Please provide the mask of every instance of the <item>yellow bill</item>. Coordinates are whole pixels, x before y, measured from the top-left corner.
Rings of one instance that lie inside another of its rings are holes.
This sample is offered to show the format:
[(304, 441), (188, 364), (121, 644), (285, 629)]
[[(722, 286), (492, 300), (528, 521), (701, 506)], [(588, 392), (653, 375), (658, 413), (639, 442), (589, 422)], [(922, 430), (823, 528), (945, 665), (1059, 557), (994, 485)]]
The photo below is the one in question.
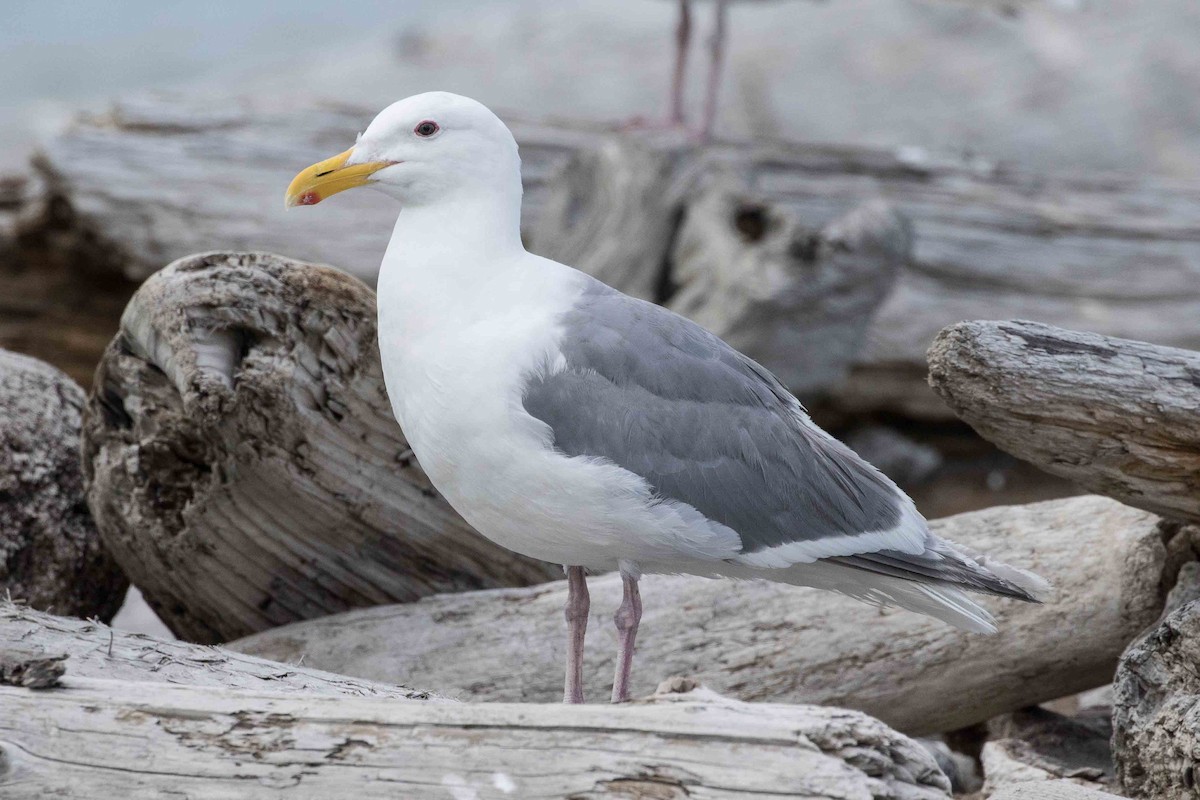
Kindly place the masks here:
[(345, 166), (353, 151), (352, 147), (351, 149), (309, 167), (297, 174), (287, 189), (285, 197), (285, 208), (300, 205), (314, 205), (334, 194), (369, 183), (371, 175), (379, 170), (397, 163), (393, 161), (381, 161)]

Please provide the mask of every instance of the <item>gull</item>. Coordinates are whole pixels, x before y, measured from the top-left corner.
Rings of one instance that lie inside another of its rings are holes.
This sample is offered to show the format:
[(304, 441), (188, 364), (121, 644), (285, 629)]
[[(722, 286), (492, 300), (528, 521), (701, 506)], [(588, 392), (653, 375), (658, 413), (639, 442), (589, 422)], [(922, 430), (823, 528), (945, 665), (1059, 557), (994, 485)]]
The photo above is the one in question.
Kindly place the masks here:
[(801, 404), (769, 371), (694, 322), (656, 305), (625, 295), (577, 270), (526, 251), (520, 233), (522, 186), (517, 142), (503, 122), (484, 105), (453, 93), (431, 92), (400, 100), (379, 113), (351, 149), (299, 172), (286, 191), (286, 206), (311, 205), (353, 187), (371, 186), (400, 201), (400, 212), (377, 279), (379, 347), (389, 401), (412, 449), (436, 489), (481, 535), (517, 553), (564, 566), (568, 582), (565, 702), (583, 703), (582, 657), (589, 604), (585, 573), (620, 571), (624, 595), (614, 618), (619, 638), (612, 701), (628, 700), (635, 640), (642, 610), (638, 581), (646, 572), (766, 580), (833, 590), (876, 604), (899, 605), (971, 631), (994, 632), (994, 620), (964, 590), (1035, 601), (1049, 588), (1039, 577), (968, 551), (932, 534), (911, 500), (891, 481), (813, 423)]

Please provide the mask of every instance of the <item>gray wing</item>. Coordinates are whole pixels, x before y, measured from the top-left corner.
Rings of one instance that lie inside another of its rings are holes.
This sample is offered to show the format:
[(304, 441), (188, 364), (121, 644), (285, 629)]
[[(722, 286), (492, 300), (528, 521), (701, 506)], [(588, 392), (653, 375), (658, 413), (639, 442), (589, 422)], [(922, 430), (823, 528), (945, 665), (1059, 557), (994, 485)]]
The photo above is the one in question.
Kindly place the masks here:
[(893, 529), (901, 519), (903, 496), (890, 482), (846, 447), (814, 427), (796, 399), (766, 370), (696, 324), (658, 306), (623, 295), (598, 282), (589, 282), (587, 291), (563, 318), (565, 370), (531, 376), (523, 394), (525, 410), (551, 427), (555, 448), (569, 456), (603, 457), (643, 477), (661, 497), (682, 501), (738, 533), (746, 554), (786, 543)]

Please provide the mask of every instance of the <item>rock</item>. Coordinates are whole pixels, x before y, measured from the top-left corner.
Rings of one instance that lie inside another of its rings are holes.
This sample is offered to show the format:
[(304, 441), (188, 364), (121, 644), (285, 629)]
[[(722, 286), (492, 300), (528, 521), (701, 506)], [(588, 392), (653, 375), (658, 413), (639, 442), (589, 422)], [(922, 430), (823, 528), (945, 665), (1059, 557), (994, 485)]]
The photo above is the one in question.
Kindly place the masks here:
[(81, 414), (85, 399), (82, 390), (66, 375), (36, 359), (0, 350), (0, 499), (0, 592), (37, 608), (68, 615), (110, 619), (120, 605), (128, 581), (105, 549), (85, 503), (84, 482), (80, 459)]
[(1200, 674), (1195, 666), (1200, 662), (1200, 600), (1196, 600), (1198, 570), (1194, 567), (1182, 572), (1172, 596), (1172, 603), (1182, 603), (1130, 646), (1121, 657), (1114, 682), (1113, 733), (1112, 743), (1119, 785), (1128, 796), (1158, 800), (1181, 800), (1195, 797), (1200, 776), (1196, 754), (1200, 752)]

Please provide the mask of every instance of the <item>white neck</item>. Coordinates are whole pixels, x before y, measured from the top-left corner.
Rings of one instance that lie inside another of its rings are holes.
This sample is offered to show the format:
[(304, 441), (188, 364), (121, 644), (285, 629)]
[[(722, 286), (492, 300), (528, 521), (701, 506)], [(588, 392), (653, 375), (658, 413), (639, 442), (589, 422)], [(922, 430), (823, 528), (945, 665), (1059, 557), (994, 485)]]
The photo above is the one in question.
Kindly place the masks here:
[(493, 304), (502, 300), (493, 293), (503, 290), (505, 265), (526, 254), (520, 236), (520, 183), (515, 188), (409, 206), (402, 209), (381, 266), (378, 291), (380, 317), (394, 333), (410, 340), (447, 325), (461, 325), (479, 310), (473, 300)]

